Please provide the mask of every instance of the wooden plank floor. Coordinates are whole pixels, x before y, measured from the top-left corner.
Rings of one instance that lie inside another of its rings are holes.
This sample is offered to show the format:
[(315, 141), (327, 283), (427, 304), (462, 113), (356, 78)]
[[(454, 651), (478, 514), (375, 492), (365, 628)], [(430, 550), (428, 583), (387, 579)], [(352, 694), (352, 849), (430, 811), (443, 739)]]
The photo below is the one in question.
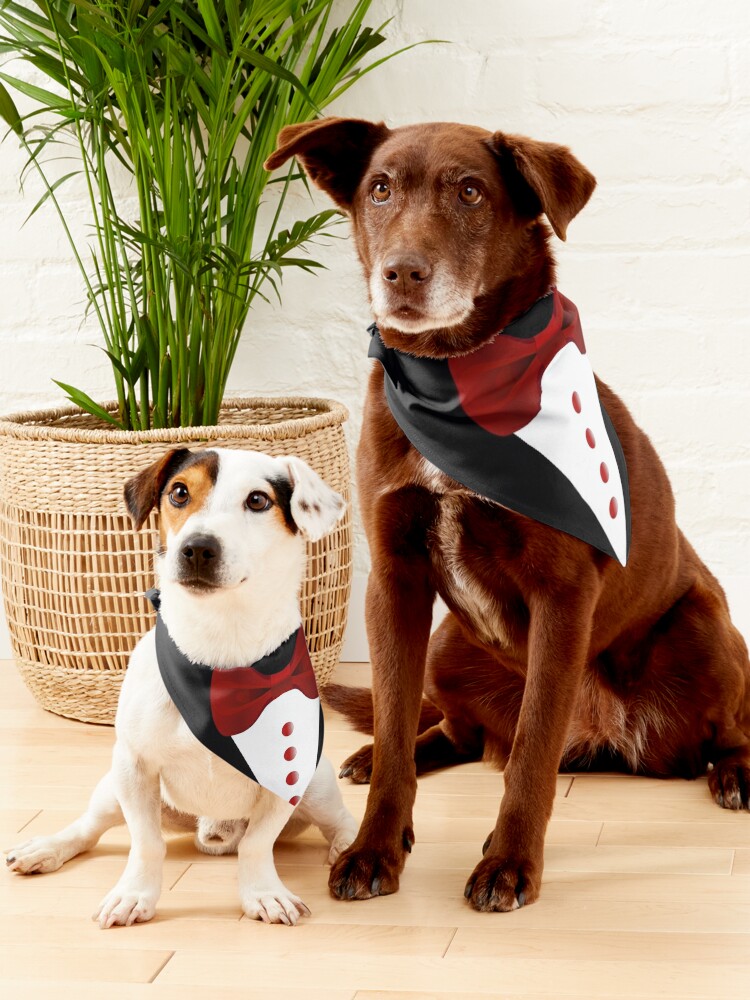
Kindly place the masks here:
[[(421, 779), (415, 815), (417, 842), (397, 895), (356, 903), (335, 902), (326, 891), (325, 846), (316, 832), (276, 849), (281, 876), (312, 908), (312, 916), (296, 928), (261, 925), (242, 917), (236, 899), (236, 858), (206, 858), (183, 836), (169, 840), (164, 893), (157, 916), (150, 924), (100, 931), (89, 916), (123, 869), (129, 841), (124, 827), (110, 832), (95, 850), (51, 875), (23, 878), (0, 871), (0, 992), (4, 999), (211, 1000), (438, 1000), (452, 998), (642, 998), (750, 998), (750, 815), (722, 812), (710, 801), (705, 782), (661, 782), (618, 776), (562, 776), (547, 839), (545, 881), (541, 901), (512, 914), (477, 914), (461, 898), (465, 880), (493, 823), (502, 789), (502, 777), (478, 763)], [(8, 661), (0, 664), (0, 846), (6, 847), (33, 834), (53, 832), (82, 811), (95, 780), (107, 769), (113, 730), (66, 721), (38, 709)], [(326, 746), (335, 766), (364, 740), (329, 713)], [(367, 789), (341, 784), (348, 804), (361, 817)], [(338, 678), (361, 683), (363, 667), (343, 665)]]

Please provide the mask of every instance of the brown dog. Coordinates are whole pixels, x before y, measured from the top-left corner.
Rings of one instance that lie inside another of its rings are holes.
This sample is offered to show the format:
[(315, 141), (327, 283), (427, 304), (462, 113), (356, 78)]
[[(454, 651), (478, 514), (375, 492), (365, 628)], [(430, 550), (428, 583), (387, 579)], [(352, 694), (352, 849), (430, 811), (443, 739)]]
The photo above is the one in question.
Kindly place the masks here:
[[(750, 794), (750, 667), (745, 643), (731, 623), (723, 590), (676, 527), (671, 487), (655, 450), (616, 395), (603, 382), (596, 385), (622, 445), (630, 478), (632, 541), (626, 568), (585, 542), (481, 498), (425, 462), (396, 424), (384, 396), (384, 370), (377, 364), (371, 374), (358, 457), (359, 493), (373, 560), (367, 595), (367, 622), (374, 677), (374, 693), (333, 688), (330, 698), (365, 732), (374, 722), (374, 744), (349, 758), (342, 773), (372, 785), (360, 834), (331, 870), (330, 887), (335, 897), (360, 899), (394, 891), (413, 840), (412, 813), (417, 774), (483, 757), (505, 769), (505, 790), (497, 822), (465, 890), (478, 910), (510, 910), (538, 898), (545, 830), (551, 812), (558, 767), (605, 766), (649, 775), (694, 777), (707, 771), (712, 796), (727, 809), (747, 807)], [(593, 192), (595, 179), (564, 147), (473, 127), (437, 123), (394, 129), (364, 121), (330, 119), (283, 129), (269, 169), (297, 156), (310, 178), (349, 213), (383, 344), (418, 357), (452, 358), (475, 350), (537, 302), (554, 283), (554, 263), (543, 213), (560, 239)], [(433, 602), (440, 593), (451, 612), (430, 639)]]

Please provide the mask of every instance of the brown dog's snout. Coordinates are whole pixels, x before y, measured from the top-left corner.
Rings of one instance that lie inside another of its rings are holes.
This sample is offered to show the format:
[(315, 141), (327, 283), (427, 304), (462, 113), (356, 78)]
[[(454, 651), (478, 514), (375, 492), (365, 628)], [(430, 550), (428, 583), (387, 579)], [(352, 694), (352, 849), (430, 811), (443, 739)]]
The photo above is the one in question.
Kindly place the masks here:
[(382, 277), (389, 284), (398, 286), (403, 290), (408, 290), (412, 287), (420, 285), (429, 280), (432, 273), (432, 268), (425, 257), (417, 253), (406, 253), (390, 256), (384, 263), (382, 269)]
[(180, 550), (180, 556), (183, 566), (200, 575), (213, 571), (221, 553), (221, 544), (214, 536), (206, 535), (196, 535), (187, 539)]

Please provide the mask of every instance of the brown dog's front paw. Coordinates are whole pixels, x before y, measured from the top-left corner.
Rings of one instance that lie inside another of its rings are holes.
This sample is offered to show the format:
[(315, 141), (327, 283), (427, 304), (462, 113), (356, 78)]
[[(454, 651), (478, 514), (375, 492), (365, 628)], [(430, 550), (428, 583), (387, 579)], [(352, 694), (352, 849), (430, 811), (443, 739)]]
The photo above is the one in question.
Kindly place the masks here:
[(345, 760), (342, 765), (339, 774), (340, 778), (349, 777), (352, 782), (359, 784), (369, 784), (371, 779), (372, 769), (373, 746), (370, 744), (361, 748)]
[(342, 853), (332, 867), (329, 877), (329, 890), (335, 898), (353, 900), (366, 899), (379, 895), (386, 895), (396, 892), (399, 887), (399, 876), (404, 866), (404, 852), (399, 853), (370, 847), (358, 848), (353, 846)]
[(499, 911), (510, 911), (534, 902), (539, 895), (540, 871), (532, 862), (511, 860), (493, 855), (483, 857), (467, 882), (464, 894), (474, 908), (482, 912)]
[(711, 793), (718, 805), (724, 808), (732, 810), (740, 810), (744, 808), (750, 808), (750, 764), (745, 756), (730, 757), (717, 761), (713, 768), (708, 775), (708, 782)]

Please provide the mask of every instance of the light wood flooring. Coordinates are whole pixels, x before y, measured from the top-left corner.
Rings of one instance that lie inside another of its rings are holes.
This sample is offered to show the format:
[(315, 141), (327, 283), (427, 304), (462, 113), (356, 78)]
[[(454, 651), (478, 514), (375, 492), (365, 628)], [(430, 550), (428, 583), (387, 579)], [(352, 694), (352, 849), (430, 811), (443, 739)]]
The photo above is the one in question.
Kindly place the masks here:
[[(156, 918), (148, 924), (102, 931), (89, 919), (97, 903), (119, 878), (129, 843), (124, 827), (109, 833), (95, 849), (52, 874), (23, 878), (0, 870), (0, 996), (5, 1000), (125, 1000), (396, 1000), (521, 998), (706, 998), (750, 998), (750, 815), (726, 813), (711, 803), (704, 780), (663, 782), (619, 776), (561, 776), (547, 840), (545, 879), (541, 901), (512, 914), (477, 914), (463, 901), (462, 890), (496, 815), (503, 778), (479, 763), (421, 778), (415, 814), (416, 844), (397, 895), (344, 904), (328, 897), (323, 840), (313, 832), (276, 850), (281, 877), (309, 904), (313, 915), (295, 928), (262, 925), (241, 916), (236, 897), (235, 858), (209, 858), (194, 849), (188, 837), (169, 840), (164, 892)], [(32, 834), (54, 832), (82, 811), (94, 782), (107, 769), (114, 731), (61, 719), (38, 708), (8, 661), (0, 664), (0, 847), (8, 847)], [(336, 765), (364, 740), (329, 712), (325, 750)], [(361, 817), (367, 788), (341, 784), (351, 811)], [(363, 668), (341, 666), (338, 678), (358, 683)]]

